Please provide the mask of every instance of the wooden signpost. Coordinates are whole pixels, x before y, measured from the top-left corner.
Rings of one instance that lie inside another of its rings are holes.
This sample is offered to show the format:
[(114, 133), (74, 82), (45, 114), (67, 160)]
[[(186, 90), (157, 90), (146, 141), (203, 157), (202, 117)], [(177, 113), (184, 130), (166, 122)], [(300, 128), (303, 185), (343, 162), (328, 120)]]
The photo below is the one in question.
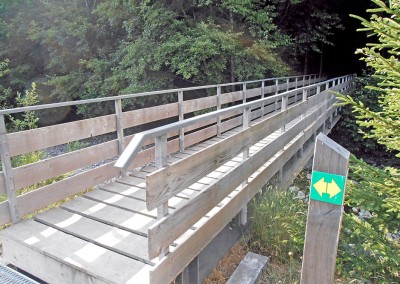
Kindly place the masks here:
[(310, 189), (310, 198), (308, 212), (303, 259), (301, 277), (301, 284), (333, 284), (334, 280), (336, 257), (343, 212), (343, 203), (348, 167), (350, 152), (329, 138), (322, 133), (317, 136), (314, 154), (313, 167)]

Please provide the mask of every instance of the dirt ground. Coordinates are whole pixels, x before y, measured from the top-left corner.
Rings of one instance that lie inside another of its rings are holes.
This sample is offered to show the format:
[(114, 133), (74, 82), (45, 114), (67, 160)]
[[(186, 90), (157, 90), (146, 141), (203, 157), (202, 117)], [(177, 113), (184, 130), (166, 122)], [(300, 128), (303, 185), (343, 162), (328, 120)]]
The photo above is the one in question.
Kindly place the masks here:
[(231, 249), (227, 255), (219, 262), (218, 266), (214, 269), (212, 274), (204, 280), (203, 284), (223, 284), (227, 282), (227, 281), (241, 261), (244, 258), (248, 251), (248, 248), (241, 241), (231, 248)]

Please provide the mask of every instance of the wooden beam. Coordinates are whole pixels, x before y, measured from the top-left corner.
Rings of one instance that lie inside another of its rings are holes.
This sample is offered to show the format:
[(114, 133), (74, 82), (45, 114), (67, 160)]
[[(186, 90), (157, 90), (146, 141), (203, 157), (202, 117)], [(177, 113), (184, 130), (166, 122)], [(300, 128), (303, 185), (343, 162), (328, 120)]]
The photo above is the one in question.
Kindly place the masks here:
[(15, 188), (10, 155), (8, 139), (7, 138), (7, 132), (4, 117), (4, 115), (0, 115), (0, 156), (2, 164), (5, 185), (7, 194), (7, 198), (11, 220), (14, 224), (20, 221), (20, 216), (18, 204), (16, 196), (16, 192)]
[[(344, 193), (340, 205), (319, 201), (310, 198), (309, 204), (303, 259), (303, 263), (301, 277), (301, 283), (305, 284), (314, 283), (334, 283), (337, 249), (342, 218)], [(347, 178), (348, 167), (350, 152), (323, 134), (318, 134), (316, 141), (313, 165), (313, 176), (315, 171), (337, 175)], [(327, 186), (329, 182), (322, 178), (326, 182)], [(330, 185), (333, 182), (329, 181)]]

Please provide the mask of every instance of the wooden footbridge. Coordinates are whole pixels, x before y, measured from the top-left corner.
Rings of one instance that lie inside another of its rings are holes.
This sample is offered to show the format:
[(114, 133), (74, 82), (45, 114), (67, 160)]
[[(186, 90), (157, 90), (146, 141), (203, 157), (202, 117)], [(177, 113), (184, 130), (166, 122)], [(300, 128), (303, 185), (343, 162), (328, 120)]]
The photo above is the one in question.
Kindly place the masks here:
[[(318, 132), (329, 132), (339, 118), (334, 92), (350, 92), (352, 76), (344, 76), (328, 80), (320, 75), (309, 75), (161, 91), (82, 101), (28, 107), (0, 111), (0, 149), (2, 164), (0, 175), (0, 195), (4, 200), (0, 205), (0, 225), (12, 224), (1, 232), (5, 261), (49, 283), (164, 283), (176, 282), (200, 283), (203, 266), (197, 258), (235, 217), (244, 225), (247, 219), (247, 205), (262, 187), (274, 179), (279, 186), (286, 186), (311, 157), (315, 137)], [(83, 104), (115, 104), (115, 113), (77, 121), (12, 133), (6, 131), (7, 116), (26, 111), (36, 111)], [(14, 157), (77, 141), (91, 141), (96, 135), (105, 139), (100, 143), (17, 167), (12, 167)], [(122, 110), (125, 102), (137, 97), (162, 102), (163, 96), (168, 97), (170, 103), (132, 110)], [(154, 122), (161, 126), (153, 128)]]

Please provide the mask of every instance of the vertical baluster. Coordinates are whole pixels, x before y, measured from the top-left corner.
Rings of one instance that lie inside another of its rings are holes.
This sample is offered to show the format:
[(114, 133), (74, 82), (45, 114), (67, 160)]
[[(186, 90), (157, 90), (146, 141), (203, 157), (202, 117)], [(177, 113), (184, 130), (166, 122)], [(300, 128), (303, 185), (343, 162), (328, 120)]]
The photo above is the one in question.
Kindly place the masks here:
[[(276, 96), (279, 92), (279, 79), (276, 79), (276, 83), (275, 84), (276, 88), (275, 92)], [(278, 98), (276, 98), (275, 101), (275, 112), (277, 111), (278, 107)]]
[[(221, 108), (221, 86), (218, 86), (217, 89), (217, 110), (220, 110)], [(222, 117), (218, 116), (217, 121), (217, 135), (220, 136), (221, 136), (222, 132), (221, 125), (221, 118)]]
[(18, 205), (17, 200), (13, 174), (8, 142), (7, 137), (7, 132), (6, 128), (4, 115), (0, 115), (0, 154), (2, 165), (3, 172), (4, 176), (4, 181), (6, 189), (9, 208), (10, 215), (12, 223), (14, 224), (20, 221), (20, 217)]
[[(168, 152), (167, 147), (167, 134), (164, 134), (164, 135), (156, 137), (155, 140), (155, 164), (157, 169), (159, 169), (164, 168), (167, 164), (167, 156)], [(157, 207), (157, 219), (160, 219), (168, 215), (168, 201)], [(164, 257), (169, 251), (169, 249), (166, 249), (165, 251), (161, 253), (159, 257), (160, 259)]]
[[(297, 90), (298, 89), (298, 77), (296, 77), (295, 80), (295, 89)], [(297, 91), (295, 93), (295, 103), (297, 103), (298, 99), (298, 91)]]
[[(178, 91), (178, 107), (179, 121), (183, 121), (184, 120), (184, 116), (183, 99), (183, 91)], [(179, 131), (179, 147), (181, 152), (183, 152), (185, 149), (184, 132), (184, 128), (181, 128)]]
[[(243, 114), (243, 129), (245, 129), (249, 128), (251, 119), (251, 108), (245, 108)], [(240, 213), (240, 222), (243, 226), (244, 225), (247, 223), (247, 204), (245, 204)], [(243, 162), (247, 160), (249, 157), (249, 148), (247, 148), (242, 154), (242, 160)], [(242, 183), (242, 187), (246, 186), (247, 182), (247, 180)]]
[[(265, 97), (265, 81), (262, 81), (261, 86), (261, 98), (264, 99)], [(262, 117), (264, 117), (265, 113), (265, 104), (263, 100), (261, 107)]]
[[(118, 151), (119, 155), (121, 155), (125, 149), (125, 145), (123, 128), (122, 119), (122, 103), (121, 99), (118, 99), (114, 101), (115, 105), (116, 123), (116, 128), (118, 143)], [(126, 170), (121, 168), (120, 173), (122, 176), (126, 176)]]

